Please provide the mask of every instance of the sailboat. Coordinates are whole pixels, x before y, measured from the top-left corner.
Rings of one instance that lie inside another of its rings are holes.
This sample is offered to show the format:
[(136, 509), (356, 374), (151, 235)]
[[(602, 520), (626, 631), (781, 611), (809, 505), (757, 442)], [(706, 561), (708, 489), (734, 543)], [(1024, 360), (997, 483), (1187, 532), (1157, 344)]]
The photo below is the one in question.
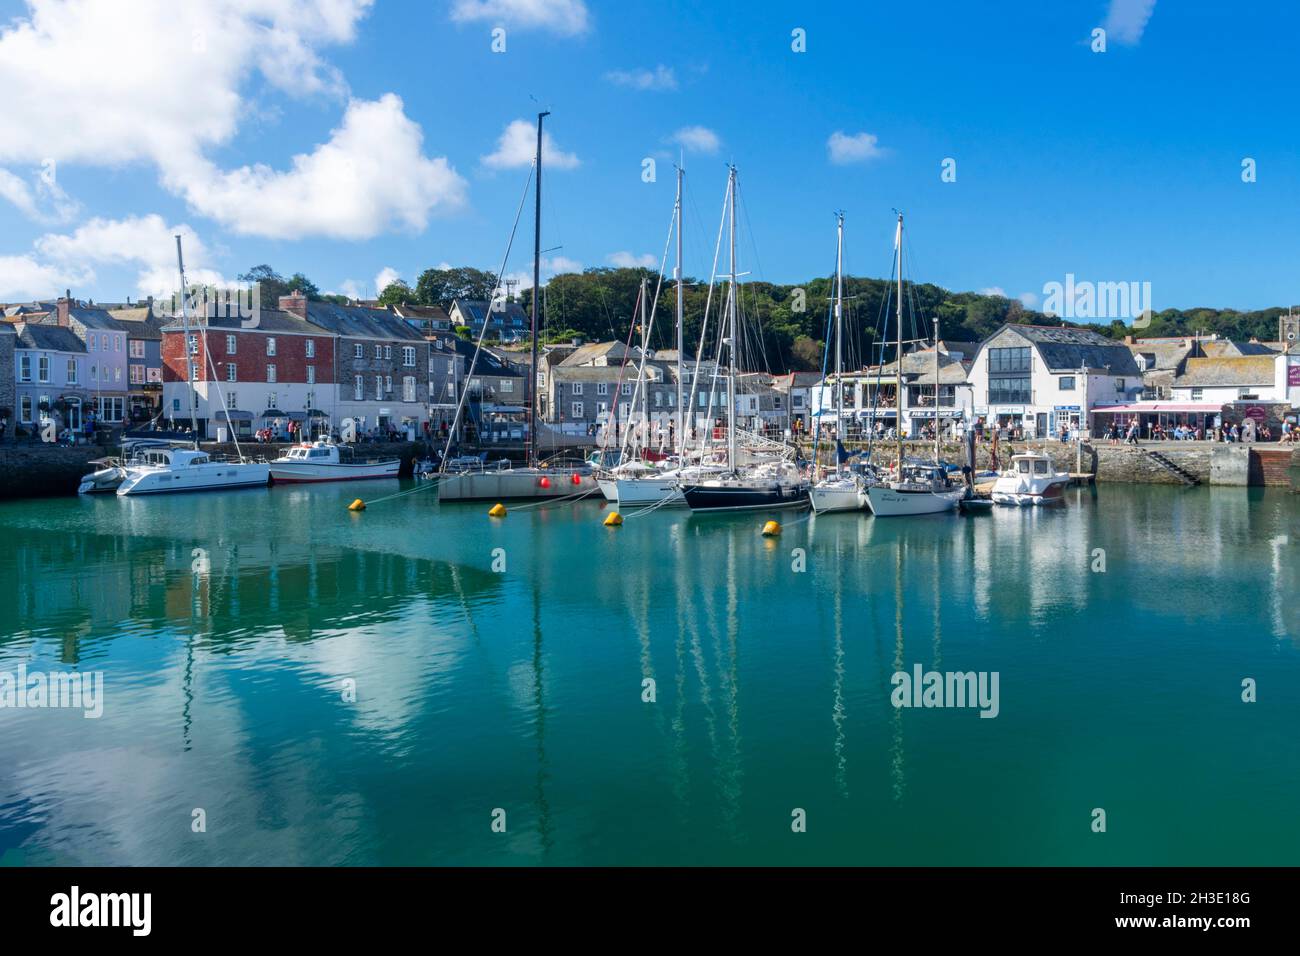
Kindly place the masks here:
[[(247, 459), (240, 451), (236, 459), (215, 458), (200, 449), (195, 411), (195, 378), (189, 346), (189, 328), (186, 284), (181, 239), (177, 234), (176, 239), (178, 261), (183, 338), (186, 345), (186, 362), (191, 423), (194, 440), (192, 449), (149, 447), (121, 469), (123, 474), (115, 493), (120, 496), (216, 490), (250, 487), (266, 487), (269, 483), (269, 466), (266, 462)], [(219, 395), (220, 386), (213, 381)]]
[(693, 512), (765, 510), (806, 506), (808, 498), (808, 483), (793, 462), (778, 458), (752, 465), (742, 472), (739, 468), (736, 425), (736, 370), (738, 362), (738, 329), (737, 324), (738, 294), (736, 260), (736, 170), (734, 166), (729, 169), (728, 187), (730, 268), (728, 303), (727, 372), (727, 411), (726, 422), (727, 444), (725, 471), (717, 477), (683, 482), (681, 488), (684, 499)]
[[(877, 517), (923, 515), (955, 510), (967, 491), (964, 485), (952, 482), (946, 469), (940, 461), (940, 430), (936, 417), (934, 461), (904, 459), (900, 418), (894, 480), (871, 485), (867, 489), (870, 507)], [(897, 333), (895, 362), (896, 370), (895, 395), (899, 398), (897, 405), (901, 414), (903, 352), (902, 347), (902, 253), (903, 217), (901, 212), (898, 216), (896, 238), (897, 262), (897, 292), (896, 315)], [(939, 385), (939, 322), (935, 318), (935, 368), (936, 410)]]
[[(634, 506), (678, 506), (686, 503), (681, 490), (682, 484), (722, 473), (726, 469), (721, 465), (687, 461), (686, 407), (689, 403), (684, 393), (683, 338), (684, 315), (683, 228), (684, 171), (679, 164), (677, 168), (677, 188), (674, 209), (676, 240), (675, 284), (676, 288), (676, 422), (675, 426), (676, 462), (666, 467), (636, 460), (622, 461), (607, 473), (597, 478), (605, 498), (621, 507)], [(646, 287), (643, 279), (641, 296), (643, 340), (641, 373), (638, 378), (638, 389), (644, 388), (644, 360), (648, 346), (648, 326), (646, 318)]]
[[(526, 467), (487, 467), (450, 474), (446, 470), (447, 455), (442, 466), (442, 479), (438, 486), (439, 499), (443, 501), (459, 501), (580, 497), (598, 490), (590, 465), (584, 463), (575, 467), (547, 467), (538, 455), (537, 382), (538, 359), (540, 270), (541, 256), (542, 162), (543, 120), (550, 112), (539, 112), (537, 118), (534, 194), (535, 198), (534, 251), (531, 320), (531, 353), (528, 419), (525, 440)], [(464, 388), (451, 434), (456, 433), (469, 389)], [(465, 373), (466, 382), (473, 378), (477, 351)], [(480, 337), (480, 345), (488, 327), (485, 321)], [(504, 263), (498, 277), (504, 272)]]
[(841, 212), (837, 217), (837, 247), (835, 308), (836, 402), (836, 467), (834, 473), (824, 477), (810, 488), (809, 497), (814, 512), (866, 510), (869, 503), (864, 477), (845, 469), (841, 433), (843, 426), (843, 279), (842, 274), (844, 217)]

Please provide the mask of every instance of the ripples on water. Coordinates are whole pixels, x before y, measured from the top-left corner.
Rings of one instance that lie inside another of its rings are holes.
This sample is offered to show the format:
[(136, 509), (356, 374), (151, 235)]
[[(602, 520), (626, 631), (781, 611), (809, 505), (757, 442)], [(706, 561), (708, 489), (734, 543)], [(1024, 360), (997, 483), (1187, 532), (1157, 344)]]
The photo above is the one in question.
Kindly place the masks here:
[[(176, 498), (55, 500), (0, 505), (0, 669), (103, 671), (106, 713), (99, 721), (61, 710), (0, 710), (0, 855), (6, 863), (264, 864), (949, 863), (1292, 864), (1300, 845), (1297, 823), (1300, 595), (1294, 559), (1300, 499), (1276, 491), (1108, 486), (1072, 492), (1064, 508), (890, 522), (846, 514), (790, 522), (779, 540), (760, 537), (761, 516), (695, 518), (665, 509), (607, 530), (594, 503), (527, 510), (490, 522), (481, 506), (442, 506), (420, 493), (349, 514), (356, 488), (280, 489)], [(897, 710), (890, 705), (891, 674), (920, 662), (926, 669), (1000, 672), (1000, 716), (988, 721), (972, 710)], [(1090, 833), (1091, 808), (1107, 809), (1108, 833)], [(1259, 703), (1240, 702), (1242, 678), (1258, 681)], [(807, 811), (808, 833), (791, 833), (792, 809)], [(491, 832), (493, 809), (507, 811), (506, 833)], [(207, 833), (191, 832), (193, 809), (206, 811)], [(806, 572), (792, 571), (796, 547), (806, 552)], [(655, 681), (656, 702), (642, 702), (644, 680)], [(1101, 548), (1107, 571), (1090, 571)]]

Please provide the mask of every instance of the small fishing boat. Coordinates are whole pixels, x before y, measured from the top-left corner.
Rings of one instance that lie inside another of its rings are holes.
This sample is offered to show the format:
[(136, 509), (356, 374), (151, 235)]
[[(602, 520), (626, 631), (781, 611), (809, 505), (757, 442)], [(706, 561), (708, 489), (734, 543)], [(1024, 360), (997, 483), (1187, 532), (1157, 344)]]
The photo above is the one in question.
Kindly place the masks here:
[(1001, 473), (994, 484), (991, 496), (994, 502), (1002, 505), (1025, 506), (1048, 504), (1063, 500), (1064, 490), (1070, 480), (1069, 472), (1057, 472), (1050, 456), (1042, 452), (1028, 452), (1012, 456), (1009, 468)]
[(355, 459), (353, 449), (325, 441), (317, 441), (313, 443), (304, 442), (286, 450), (285, 454), (269, 463), (270, 475), (273, 482), (323, 482), (397, 477), (400, 465), (399, 458)]

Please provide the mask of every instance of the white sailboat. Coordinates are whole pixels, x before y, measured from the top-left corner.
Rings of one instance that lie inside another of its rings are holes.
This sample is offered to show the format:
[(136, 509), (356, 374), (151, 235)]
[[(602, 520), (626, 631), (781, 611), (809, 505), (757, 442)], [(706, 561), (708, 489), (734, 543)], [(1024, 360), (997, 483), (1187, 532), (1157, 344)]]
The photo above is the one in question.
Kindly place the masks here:
[(195, 437), (193, 448), (149, 448), (122, 469), (123, 475), (115, 493), (120, 496), (262, 487), (269, 485), (269, 466), (266, 462), (247, 459), (240, 452), (236, 459), (215, 458), (200, 449), (195, 411), (193, 359), (189, 350), (189, 326), (187, 306), (187, 291), (182, 252), (181, 237), (177, 234), (176, 239), (179, 271), (183, 340), (186, 344), (187, 379), (189, 384), (191, 429)]
[[(878, 517), (926, 515), (955, 510), (968, 491), (964, 485), (954, 484), (940, 461), (940, 430), (936, 419), (934, 461), (904, 461), (900, 417), (898, 447), (894, 480), (869, 486), (867, 490), (871, 510)], [(899, 213), (896, 236), (897, 264), (897, 294), (896, 313), (897, 331), (895, 365), (897, 406), (901, 416), (902, 380), (902, 246), (903, 216)], [(936, 408), (939, 385), (939, 334), (937, 317), (935, 323), (935, 358)]]
[(844, 217), (841, 212), (837, 217), (837, 248), (835, 309), (836, 399), (836, 465), (834, 473), (814, 483), (808, 492), (811, 504), (815, 513), (863, 510), (870, 506), (864, 477), (845, 470), (839, 452), (841, 447), (840, 434), (843, 424), (843, 288), (842, 266), (843, 262), (843, 229)]

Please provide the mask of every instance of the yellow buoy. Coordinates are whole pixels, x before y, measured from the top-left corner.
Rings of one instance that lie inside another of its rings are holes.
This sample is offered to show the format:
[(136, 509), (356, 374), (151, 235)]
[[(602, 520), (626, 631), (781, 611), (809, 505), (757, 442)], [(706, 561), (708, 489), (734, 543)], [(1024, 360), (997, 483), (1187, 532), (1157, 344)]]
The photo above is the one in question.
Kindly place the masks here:
[(363, 500), (358, 498), (353, 501), (348, 507), (348, 510), (356, 512), (363, 511), (365, 510), (366, 506)]
[(781, 525), (776, 520), (770, 520), (765, 523), (761, 533), (765, 536), (778, 536), (781, 532)]
[(489, 516), (498, 518), (506, 516), (507, 512), (503, 504), (497, 503), (488, 512)]
[(604, 526), (609, 527), (621, 526), (623, 522), (622, 516), (616, 511), (611, 511), (606, 517), (603, 522)]

